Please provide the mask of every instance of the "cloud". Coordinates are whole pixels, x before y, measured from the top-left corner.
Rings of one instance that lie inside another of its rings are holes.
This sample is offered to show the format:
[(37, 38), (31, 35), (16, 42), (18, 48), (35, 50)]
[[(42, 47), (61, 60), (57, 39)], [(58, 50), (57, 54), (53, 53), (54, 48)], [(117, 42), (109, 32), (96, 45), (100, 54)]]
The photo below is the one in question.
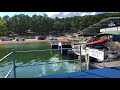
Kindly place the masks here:
[(63, 17), (61, 18), (66, 17), (70, 17), (76, 15), (75, 12), (47, 12), (45, 13), (49, 16), (48, 17), (56, 18), (54, 17)]
[(97, 13), (95, 12), (94, 12), (89, 15), (95, 15)]
[(57, 17), (61, 17), (62, 18), (67, 17), (80, 16), (90, 15), (94, 15), (98, 13), (104, 13), (102, 12), (47, 12), (44, 14), (47, 14), (49, 18), (50, 17), (54, 18)]
[(72, 12), (64, 12), (63, 15), (68, 15)]
[(40, 15), (40, 12), (36, 12), (36, 15)]
[(88, 14), (85, 12), (83, 13), (81, 13), (80, 16), (84, 16)]
[(49, 17), (53, 17), (58, 15), (62, 12), (45, 12), (45, 15), (46, 13)]
[(34, 14), (39, 15), (44, 15), (46, 13), (42, 12), (37, 12)]
[(47, 14), (49, 18), (50, 17), (54, 18), (57, 17), (61, 18), (68, 17), (79, 16), (92, 15), (103, 13), (104, 12), (0, 12), (0, 16), (2, 16), (2, 17), (6, 15), (9, 15), (10, 17), (16, 15), (23, 14), (31, 16), (35, 14), (38, 15), (42, 15)]

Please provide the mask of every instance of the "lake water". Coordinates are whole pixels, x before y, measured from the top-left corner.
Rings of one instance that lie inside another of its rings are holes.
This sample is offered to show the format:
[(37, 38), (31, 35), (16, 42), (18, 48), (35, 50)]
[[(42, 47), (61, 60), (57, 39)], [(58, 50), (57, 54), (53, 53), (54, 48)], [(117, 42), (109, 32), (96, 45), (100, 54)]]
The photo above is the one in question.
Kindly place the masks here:
[[(66, 73), (75, 72), (80, 70), (80, 66), (79, 62), (71, 62), (73, 61), (67, 62), (51, 64), (46, 63), (49, 62), (56, 62), (65, 60), (69, 60), (69, 59), (68, 55), (61, 55), (59, 51), (44, 51), (42, 52), (31, 52), (17, 53), (15, 54), (16, 64), (17, 65), (21, 65), (24, 67), (17, 67), (16, 70), (16, 74), (17, 78), (32, 78), (42, 76), (57, 74), (61, 74)], [(4, 45), (0, 45), (0, 58), (1, 58), (9, 53), (14, 49), (18, 51), (35, 50), (41, 50), (50, 49), (50, 47), (49, 43), (21, 43), (17, 44), (12, 44)], [(3, 60), (5, 61), (0, 62), (0, 78), (4, 78), (5, 76), (13, 65), (12, 63), (13, 57), (11, 54), (10, 56), (5, 59)], [(12, 78), (13, 76), (13, 72), (12, 72), (8, 78)], [(84, 71), (86, 67), (84, 65), (83, 67)], [(37, 65), (39, 64), (44, 64), (42, 65)]]

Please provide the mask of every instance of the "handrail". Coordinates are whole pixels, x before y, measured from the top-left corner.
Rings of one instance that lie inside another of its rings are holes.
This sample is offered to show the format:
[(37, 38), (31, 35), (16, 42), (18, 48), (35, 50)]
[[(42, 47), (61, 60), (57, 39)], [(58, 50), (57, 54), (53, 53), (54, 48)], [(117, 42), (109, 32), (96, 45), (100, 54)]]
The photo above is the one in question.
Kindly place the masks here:
[[(0, 59), (0, 63), (2, 61), (13, 53), (14, 52), (11, 52), (9, 53), (2, 58)], [(6, 79), (8, 77), (14, 68), (13, 66), (9, 71), (5, 77)]]
[(27, 65), (21, 65), (15, 67), (19, 67), (32, 66), (39, 65), (52, 64), (60, 63), (73, 61), (76, 62), (80, 61), (78, 60), (62, 60), (64, 61), (54, 62), (48, 62), (37, 64), (29, 65), (31, 64)]
[(13, 53), (14, 52), (11, 52), (5, 56), (4, 57), (0, 59), (0, 63), (2, 61), (7, 57)]
[(8, 77), (14, 68), (13, 66), (9, 71), (5, 77), (6, 79)]
[(15, 51), (16, 53), (25, 52), (35, 52), (46, 51), (55, 50), (53, 51), (58, 50), (65, 50), (74, 49), (72, 48), (65, 48), (61, 49), (51, 49), (39, 50), (34, 50), (22, 51)]
[[(24, 52), (41, 52), (41, 51), (51, 51), (52, 50), (53, 51), (54, 50), (55, 51), (55, 50), (71, 50), (71, 49), (78, 49), (78, 48), (46, 49), (46, 50), (28, 50), (28, 51), (15, 51), (15, 50), (12, 50), (13, 51), (8, 54), (7, 55), (0, 59), (0, 61), (3, 61), (5, 58), (8, 57), (9, 55), (13, 54), (13, 67), (9, 71), (5, 77), (6, 79), (10, 74), (12, 72), (12, 70), (14, 70), (14, 78), (16, 78), (16, 69), (15, 69), (16, 67), (25, 67), (22, 65), (17, 66), (15, 65), (15, 53), (21, 53), (22, 52), (24, 53)], [(60, 62), (48, 62), (48, 64), (62, 63), (63, 61)], [(64, 62), (73, 61), (76, 62), (80, 60), (64, 60)], [(46, 64), (45, 62), (44, 64), (36, 64), (36, 65), (43, 65)], [(29, 65), (29, 66), (33, 66), (33, 65)], [(34, 64), (35, 65), (35, 64)], [(28, 65), (27, 65), (28, 66)]]
[(54, 50), (52, 51), (63, 50), (68, 50), (75, 49), (79, 49), (77, 48), (64, 48), (60, 49), (51, 49), (39, 50), (34, 50), (22, 51), (15, 51), (16, 53), (27, 52), (36, 52), (45, 51), (49, 51)]

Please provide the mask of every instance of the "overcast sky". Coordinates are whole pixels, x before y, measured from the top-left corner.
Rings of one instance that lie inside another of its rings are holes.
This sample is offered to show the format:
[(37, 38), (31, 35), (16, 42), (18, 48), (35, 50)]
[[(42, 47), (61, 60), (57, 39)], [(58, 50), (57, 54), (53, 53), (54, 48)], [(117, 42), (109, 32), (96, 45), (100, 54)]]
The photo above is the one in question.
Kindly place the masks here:
[(66, 17), (79, 16), (89, 15), (93, 15), (103, 13), (105, 12), (0, 12), (0, 16), (2, 17), (6, 15), (10, 16), (11, 17), (15, 15), (23, 14), (31, 16), (35, 14), (37, 15), (41, 15), (46, 14), (50, 17), (54, 18), (57, 17), (61, 18)]

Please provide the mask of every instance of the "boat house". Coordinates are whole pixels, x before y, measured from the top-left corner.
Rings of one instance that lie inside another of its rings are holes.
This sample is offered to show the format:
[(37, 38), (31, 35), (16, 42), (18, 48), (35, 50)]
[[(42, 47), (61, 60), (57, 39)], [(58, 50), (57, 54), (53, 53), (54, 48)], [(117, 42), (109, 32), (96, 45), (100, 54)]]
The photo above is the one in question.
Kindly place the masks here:
[[(102, 46), (101, 45), (103, 45), (107, 47), (108, 47), (109, 51), (108, 49), (107, 59), (108, 61), (111, 60), (111, 61), (117, 59), (115, 60), (119, 60), (120, 58), (120, 17), (111, 17), (107, 18), (93, 25), (92, 25), (89, 27), (79, 32), (81, 35), (87, 35), (85, 34), (90, 35), (91, 35), (91, 38), (87, 41), (88, 45), (90, 43), (90, 45), (94, 45), (90, 47), (93, 47), (91, 48), (95, 47), (95, 49), (100, 50), (97, 48), (100, 48), (101, 50)], [(104, 39), (107, 38), (108, 40), (108, 42), (100, 45), (91, 44), (92, 43), (94, 43), (98, 41), (101, 41), (104, 37)]]

